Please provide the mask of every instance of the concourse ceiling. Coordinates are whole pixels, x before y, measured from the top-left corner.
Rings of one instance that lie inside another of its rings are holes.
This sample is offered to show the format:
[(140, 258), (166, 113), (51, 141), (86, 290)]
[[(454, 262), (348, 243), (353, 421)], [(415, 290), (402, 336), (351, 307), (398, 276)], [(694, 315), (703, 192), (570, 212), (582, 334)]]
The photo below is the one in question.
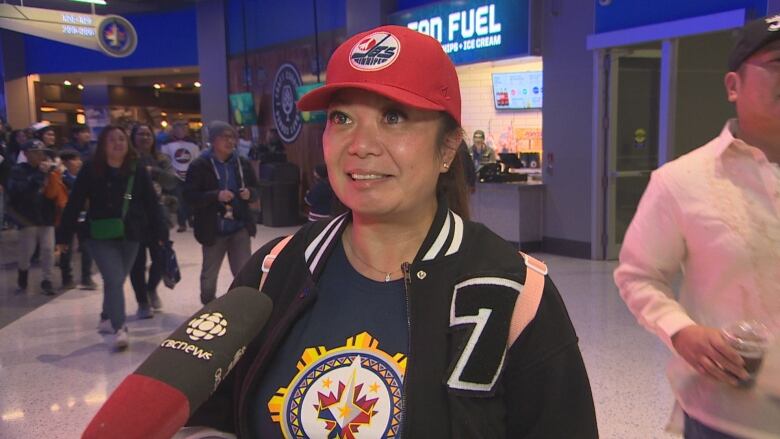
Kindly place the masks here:
[[(198, 0), (105, 0), (108, 5), (95, 5), (95, 12), (100, 15), (113, 14), (118, 14), (116, 15), (151, 12), (168, 11), (186, 8), (194, 5)], [(69, 0), (5, 0), (3, 3), (48, 9), (68, 11), (82, 13), (90, 13), (92, 5), (85, 3)]]

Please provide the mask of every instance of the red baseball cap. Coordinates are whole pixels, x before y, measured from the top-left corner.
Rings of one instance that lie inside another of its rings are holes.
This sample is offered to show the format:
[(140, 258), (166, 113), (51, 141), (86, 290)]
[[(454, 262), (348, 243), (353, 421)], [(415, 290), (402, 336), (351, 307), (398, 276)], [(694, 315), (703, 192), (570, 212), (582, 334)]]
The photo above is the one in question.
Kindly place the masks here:
[(370, 91), (415, 108), (445, 111), (460, 123), (461, 117), (461, 101), (459, 83), (455, 67), (437, 40), (429, 36), (402, 26), (387, 25), (379, 27), (353, 36), (343, 43), (334, 52), (327, 66), (326, 85), (308, 92), (296, 104), (301, 111), (326, 110), (334, 93), (342, 89), (355, 88)]

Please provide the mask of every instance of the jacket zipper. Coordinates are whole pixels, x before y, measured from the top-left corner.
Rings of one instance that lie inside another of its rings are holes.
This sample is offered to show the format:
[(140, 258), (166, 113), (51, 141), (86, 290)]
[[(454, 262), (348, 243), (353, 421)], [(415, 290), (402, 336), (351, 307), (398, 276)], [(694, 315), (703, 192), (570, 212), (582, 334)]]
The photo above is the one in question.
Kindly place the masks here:
[[(407, 337), (408, 353), (411, 354), (411, 316), (409, 290), (411, 285), (410, 266), (409, 262), (402, 262), (402, 270), (404, 274), (404, 285), (406, 306), (407, 328)], [(400, 426), (399, 430), (401, 438), (406, 437), (405, 431), (406, 427), (407, 397), (407, 389), (406, 384), (408, 375), (410, 371), (411, 360), (411, 356), (407, 354), (407, 362), (403, 381), (402, 408)]]

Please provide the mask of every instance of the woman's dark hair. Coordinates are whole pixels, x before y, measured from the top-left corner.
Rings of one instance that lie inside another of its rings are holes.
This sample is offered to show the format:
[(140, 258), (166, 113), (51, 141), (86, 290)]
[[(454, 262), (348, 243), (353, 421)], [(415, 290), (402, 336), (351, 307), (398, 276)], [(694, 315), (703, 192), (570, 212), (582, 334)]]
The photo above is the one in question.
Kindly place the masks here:
[(138, 149), (135, 144), (135, 138), (138, 131), (141, 127), (145, 127), (149, 129), (151, 133), (152, 137), (152, 144), (150, 152), (152, 157), (155, 157), (157, 153), (156, 146), (156, 138), (154, 130), (150, 124), (144, 123), (136, 123), (132, 128), (129, 141), (130, 145), (138, 152)]
[[(449, 167), (449, 171), (440, 174), (437, 183), (436, 193), (437, 197), (443, 197), (447, 200), (449, 208), (467, 221), (470, 217), (469, 212), (469, 201), (463, 161), (458, 150), (460, 142), (456, 147)], [(439, 145), (439, 155), (443, 155), (445, 149), (448, 148), (446, 140), (451, 136), (456, 136), (460, 140), (463, 136), (463, 130), (459, 123), (452, 116), (447, 113), (443, 113), (442, 123), (437, 137), (437, 141)]]
[[(117, 130), (128, 136), (123, 128), (117, 125), (108, 125), (102, 129), (98, 138), (97, 145), (93, 160), (95, 173), (99, 176), (104, 176), (108, 167), (106, 150), (107, 148), (108, 137), (110, 133)], [(129, 176), (131, 172), (131, 167), (138, 157), (137, 153), (128, 140), (128, 150), (126, 155), (120, 168), (120, 175), (125, 176)]]
[(21, 144), (17, 141), (17, 137), (19, 133), (24, 133), (26, 138), (26, 130), (22, 129), (16, 129), (11, 132), (10, 138), (8, 144), (8, 150), (11, 154), (15, 161), (21, 149)]

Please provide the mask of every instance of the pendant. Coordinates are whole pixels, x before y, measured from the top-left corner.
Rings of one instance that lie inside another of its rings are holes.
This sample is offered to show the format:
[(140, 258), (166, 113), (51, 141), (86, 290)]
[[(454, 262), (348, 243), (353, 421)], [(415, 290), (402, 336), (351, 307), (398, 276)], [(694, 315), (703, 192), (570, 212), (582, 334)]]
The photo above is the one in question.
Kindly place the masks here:
[(390, 282), (391, 278), (391, 273), (386, 273), (385, 282)]

